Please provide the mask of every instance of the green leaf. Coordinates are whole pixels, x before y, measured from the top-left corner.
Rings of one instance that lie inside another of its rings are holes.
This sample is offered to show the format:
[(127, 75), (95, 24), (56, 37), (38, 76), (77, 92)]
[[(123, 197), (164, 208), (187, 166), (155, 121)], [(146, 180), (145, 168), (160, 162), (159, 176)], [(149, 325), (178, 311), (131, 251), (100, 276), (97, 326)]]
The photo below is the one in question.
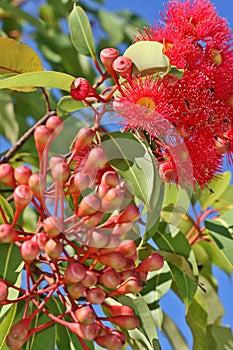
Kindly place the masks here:
[(9, 282), (13, 284), (16, 282), (18, 275), (20, 271), (18, 269), (22, 261), (22, 259), (20, 255), (19, 247), (12, 243), (11, 244), (5, 243), (0, 243), (0, 251), (1, 261), (5, 263), (4, 264), (0, 264), (0, 278), (5, 279)]
[(211, 235), (219, 247), (232, 264), (233, 264), (233, 241), (232, 230), (233, 224), (232, 220), (233, 214), (233, 210), (230, 210), (223, 215), (219, 218), (214, 220), (206, 220), (205, 223), (206, 228), (208, 229)]
[[(121, 176), (125, 180), (127, 185), (134, 195), (146, 204), (148, 211), (150, 211), (151, 198), (152, 196), (154, 186), (161, 186), (161, 182), (156, 172), (154, 162), (144, 143), (143, 143), (131, 133), (114, 132), (104, 135), (102, 138), (102, 145), (106, 153), (108, 160), (111, 165)], [(154, 196), (154, 205), (155, 207), (160, 195), (159, 188), (156, 193), (158, 197)]]
[(75, 78), (75, 77), (64, 73), (52, 71), (42, 71), (40, 72), (24, 73), (16, 75), (5, 76), (0, 79), (0, 89), (10, 88), (25, 87), (43, 87), (56, 88), (61, 90), (70, 91), (70, 87)]
[(226, 327), (222, 327), (214, 324), (215, 325), (209, 325), (207, 328), (207, 332), (209, 343), (209, 349), (220, 350), (232, 350), (233, 348), (233, 335), (230, 328)]
[(13, 144), (17, 141), (19, 130), (19, 126), (16, 117), (14, 109), (13, 101), (9, 94), (5, 92), (0, 91), (0, 129), (2, 129), (2, 134)]
[(1, 328), (0, 335), (0, 350), (7, 350), (8, 348), (6, 345), (5, 340), (14, 321), (17, 310), (17, 303), (14, 303), (9, 310), (6, 316), (2, 321), (0, 324), (0, 330)]
[(187, 317), (187, 322), (192, 331), (193, 337), (194, 342), (192, 350), (211, 350), (208, 346), (208, 341), (206, 335), (206, 331), (208, 314), (206, 308), (198, 294), (195, 297), (188, 310)]
[(165, 313), (163, 313), (163, 319), (162, 328), (169, 340), (174, 350), (189, 350), (188, 344), (187, 343), (185, 339), (180, 330), (170, 317)]
[(86, 56), (91, 56), (94, 60), (95, 56), (96, 50), (93, 36), (90, 23), (88, 18), (85, 12), (80, 6), (75, 6), (74, 4), (74, 7), (69, 17), (69, 26), (71, 35), (71, 39), (73, 44), (77, 51)]
[(145, 75), (148, 74), (156, 74), (167, 73), (170, 69), (168, 57), (163, 53), (163, 44), (155, 41), (139, 41), (128, 47), (126, 51), (124, 52), (124, 56), (131, 58), (134, 65), (133, 72), (135, 74)]
[[(0, 206), (1, 206), (8, 221), (8, 222), (12, 222), (14, 215), (13, 210), (11, 206), (7, 200), (1, 195), (0, 196)], [(4, 221), (0, 212), (0, 224), (3, 223), (4, 223)]]
[(81, 109), (85, 107), (82, 101), (78, 101), (74, 100), (71, 96), (63, 96), (59, 101), (57, 105), (58, 110), (59, 110), (64, 113), (65, 112), (72, 112)]

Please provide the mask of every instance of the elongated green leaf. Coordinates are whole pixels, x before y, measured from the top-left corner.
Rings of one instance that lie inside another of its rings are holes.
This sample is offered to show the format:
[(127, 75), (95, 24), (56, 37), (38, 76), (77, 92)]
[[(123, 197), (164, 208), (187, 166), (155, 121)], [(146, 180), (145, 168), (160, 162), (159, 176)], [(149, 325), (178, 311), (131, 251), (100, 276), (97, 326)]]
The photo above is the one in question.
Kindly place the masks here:
[(208, 346), (208, 341), (206, 335), (206, 331), (208, 314), (206, 308), (204, 304), (198, 295), (196, 295), (188, 310), (187, 317), (187, 322), (189, 326), (191, 329), (193, 336), (194, 339), (193, 350), (211, 350)]
[(188, 344), (187, 343), (183, 335), (178, 327), (169, 316), (165, 313), (163, 313), (163, 319), (162, 328), (169, 340), (172, 345), (174, 350), (189, 350)]
[(13, 101), (10, 95), (4, 91), (0, 91), (0, 131), (13, 145), (17, 140), (19, 131), (19, 127), (17, 119), (15, 113), (14, 108)]
[(233, 348), (233, 335), (231, 329), (228, 327), (223, 327), (216, 325), (209, 325), (207, 328), (207, 332), (209, 343), (209, 349), (220, 350), (232, 350)]
[(86, 56), (91, 56), (94, 60), (96, 50), (93, 36), (90, 23), (88, 18), (86, 14), (83, 9), (79, 6), (74, 6), (74, 8), (69, 17), (69, 24), (72, 42), (77, 51)]
[(17, 309), (17, 303), (16, 303), (12, 305), (8, 312), (6, 316), (0, 324), (0, 350), (7, 350), (8, 348), (6, 345), (5, 340), (14, 321)]
[[(14, 215), (13, 210), (11, 206), (4, 197), (0, 195), (0, 204), (9, 223), (10, 222), (13, 220)], [(4, 223), (4, 221), (1, 214), (0, 215), (0, 223)]]
[(70, 87), (75, 78), (75, 77), (64, 73), (52, 71), (42, 71), (40, 72), (24, 73), (16, 75), (5, 76), (0, 79), (0, 89), (10, 88), (25, 87), (41, 87), (56, 88), (70, 92)]
[(159, 74), (168, 72), (169, 68), (169, 60), (167, 56), (163, 52), (163, 44), (153, 41), (139, 41), (130, 46), (127, 49), (124, 54), (124, 56), (131, 58), (134, 65), (133, 73), (136, 74), (146, 75), (147, 74)]
[[(102, 139), (102, 145), (105, 151), (109, 161), (112, 166), (121, 176), (126, 182), (129, 188), (135, 196), (145, 203), (150, 211), (151, 198), (154, 186), (161, 186), (160, 178), (156, 176), (155, 166), (151, 157), (151, 155), (144, 144), (131, 133), (114, 132), (110, 134), (104, 135)], [(159, 200), (159, 189), (156, 193), (157, 199), (154, 195), (154, 208), (156, 205), (156, 200)]]
[(1, 262), (5, 262), (0, 264), (0, 278), (6, 279), (10, 283), (14, 284), (17, 279), (19, 273), (18, 269), (22, 260), (22, 259), (20, 255), (19, 249), (16, 245), (12, 243), (10, 244), (4, 243), (0, 243), (0, 252)]

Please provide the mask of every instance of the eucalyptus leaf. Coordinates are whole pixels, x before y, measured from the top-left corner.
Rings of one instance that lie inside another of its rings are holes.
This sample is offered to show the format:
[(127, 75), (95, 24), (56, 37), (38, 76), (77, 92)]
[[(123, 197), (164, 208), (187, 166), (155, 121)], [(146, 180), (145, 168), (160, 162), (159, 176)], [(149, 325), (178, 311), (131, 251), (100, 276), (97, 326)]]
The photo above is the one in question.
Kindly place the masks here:
[(173, 347), (174, 350), (189, 350), (188, 344), (187, 344), (186, 340), (178, 327), (169, 316), (165, 313), (163, 313), (163, 319), (162, 328), (170, 342)]
[(78, 101), (74, 100), (71, 96), (63, 96), (58, 102), (57, 106), (58, 110), (62, 112), (63, 113), (72, 112), (81, 109), (85, 107), (82, 101)]
[[(4, 213), (6, 218), (7, 218), (8, 222), (11, 222), (13, 219), (14, 215), (13, 210), (11, 206), (7, 200), (1, 195), (0, 196), (0, 204)], [(4, 222), (3, 218), (0, 212), (0, 224)]]
[(19, 249), (15, 244), (11, 243), (12, 244), (6, 243), (0, 243), (0, 251), (1, 261), (5, 263), (4, 264), (0, 263), (0, 278), (5, 279), (9, 282), (13, 284), (15, 283), (17, 279), (20, 272), (18, 269), (21, 264), (22, 260)]
[(9, 310), (7, 314), (4, 319), (0, 322), (0, 330), (1, 328), (0, 335), (0, 350), (8, 350), (8, 346), (7, 348), (5, 341), (6, 337), (7, 336), (12, 325), (13, 325), (17, 310), (17, 303), (14, 303)]

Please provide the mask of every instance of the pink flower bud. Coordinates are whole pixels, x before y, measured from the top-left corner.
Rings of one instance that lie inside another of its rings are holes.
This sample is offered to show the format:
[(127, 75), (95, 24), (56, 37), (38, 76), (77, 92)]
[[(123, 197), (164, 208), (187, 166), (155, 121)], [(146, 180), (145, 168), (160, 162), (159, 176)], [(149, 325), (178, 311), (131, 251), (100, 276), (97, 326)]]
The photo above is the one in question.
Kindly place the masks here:
[(89, 325), (85, 325), (81, 323), (69, 323), (71, 324), (67, 326), (69, 330), (76, 334), (79, 337), (85, 340), (87, 340), (91, 341), (95, 339), (98, 334), (99, 330), (99, 325), (98, 327), (97, 323), (93, 323)]
[(45, 232), (52, 238), (57, 237), (63, 230), (63, 221), (60, 217), (54, 216), (49, 216), (51, 217), (48, 217), (44, 220), (44, 224), (43, 222)]
[(103, 265), (112, 267), (113, 268), (118, 270), (122, 270), (124, 267), (126, 263), (126, 260), (122, 253), (116, 252), (114, 251), (112, 252), (98, 256), (98, 261), (102, 263)]
[(77, 135), (77, 137), (74, 145), (74, 149), (77, 153), (78, 152), (82, 150), (87, 146), (92, 143), (93, 139), (95, 135), (94, 130), (89, 127), (84, 127), (80, 129)]
[(12, 334), (8, 334), (6, 338), (6, 343), (7, 347), (11, 350), (18, 350), (22, 349), (23, 343), (24, 345), (24, 341), (15, 339), (10, 335)]
[(110, 187), (116, 187), (119, 183), (119, 178), (118, 174), (114, 171), (108, 171), (104, 172), (104, 173), (101, 178), (101, 184), (104, 184)]
[(119, 56), (119, 51), (117, 49), (113, 48), (104, 48), (100, 53), (100, 59), (101, 61), (104, 65), (107, 72), (111, 72), (112, 64), (115, 59)]
[(85, 275), (85, 270), (83, 266), (79, 263), (77, 262), (73, 262), (75, 263), (71, 263), (66, 269), (63, 278), (64, 283), (67, 284), (80, 282), (84, 277)]
[(98, 146), (90, 150), (90, 151), (87, 156), (86, 162), (84, 166), (84, 171), (88, 173), (89, 172), (93, 170), (97, 170), (104, 166), (107, 162), (107, 157), (102, 147)]
[(40, 201), (45, 190), (46, 186), (44, 178), (41, 174), (32, 174), (28, 180), (28, 185), (32, 191), (35, 197), (36, 196)]
[(119, 216), (117, 220), (117, 223), (128, 223), (133, 222), (138, 220), (140, 216), (140, 212), (138, 208), (133, 204), (129, 204), (129, 205), (125, 207), (123, 211), (119, 214)]
[(113, 291), (112, 292), (108, 294), (108, 296), (121, 295), (123, 295), (129, 293), (136, 294), (140, 292), (143, 288), (144, 284), (139, 278), (139, 277), (132, 276), (132, 277), (130, 276), (120, 285)]
[(92, 233), (91, 231), (90, 237), (88, 242), (88, 246), (93, 247), (97, 249), (102, 248), (106, 246), (109, 240), (109, 234), (107, 233), (96, 229)]
[(52, 140), (53, 130), (44, 125), (41, 125), (37, 126), (34, 132), (34, 136), (36, 147), (39, 152), (43, 152), (46, 146), (48, 146)]
[(104, 212), (111, 212), (117, 209), (120, 210), (123, 202), (124, 198), (122, 191), (117, 188), (110, 188), (106, 193), (102, 199), (101, 204), (101, 210)]
[(3, 243), (9, 243), (14, 242), (18, 239), (18, 235), (16, 231), (15, 231), (11, 225), (7, 224), (1, 224), (0, 227), (0, 242)]
[(123, 240), (116, 249), (117, 252), (121, 252), (124, 256), (133, 256), (136, 252), (136, 246), (135, 241), (128, 239), (124, 240)]
[(83, 217), (83, 221), (86, 222), (84, 223), (91, 226), (95, 226), (95, 227), (99, 225), (102, 220), (104, 214), (102, 212), (98, 212), (99, 211), (95, 212), (95, 213), (84, 218)]
[(46, 126), (54, 132), (56, 136), (61, 132), (64, 127), (64, 123), (62, 119), (58, 116), (52, 116), (48, 118), (46, 122)]
[(111, 270), (104, 271), (100, 274), (99, 279), (99, 283), (105, 287), (112, 289), (116, 288), (120, 283), (121, 281), (121, 274), (113, 269), (109, 269)]
[(76, 283), (74, 283), (69, 285), (68, 288), (70, 294), (73, 299), (80, 299), (78, 298), (82, 297), (83, 293), (84, 293), (85, 289), (82, 283), (80, 282)]
[(131, 59), (127, 57), (123, 56), (120, 56), (114, 60), (112, 67), (116, 73), (117, 73), (124, 78), (125, 78), (132, 73), (133, 64)]
[(0, 302), (3, 302), (7, 300), (8, 294), (8, 287), (6, 283), (2, 280), (0, 280)]
[(162, 268), (164, 264), (164, 260), (162, 256), (161, 255), (157, 253), (152, 253), (154, 254), (149, 255), (146, 259), (139, 264), (136, 270), (139, 272), (143, 272), (154, 271), (158, 270)]
[(83, 324), (88, 325), (94, 323), (95, 319), (96, 319), (96, 315), (93, 310), (89, 307), (80, 307), (75, 311), (75, 315), (78, 321)]
[(63, 244), (61, 242), (51, 238), (51, 239), (48, 240), (45, 245), (45, 252), (50, 258), (54, 260), (58, 259), (61, 254), (62, 254), (63, 250)]
[(27, 240), (29, 241), (24, 241), (21, 246), (20, 251), (22, 258), (26, 263), (30, 263), (35, 260), (40, 250), (39, 251), (39, 247), (37, 243), (31, 240)]
[(85, 273), (85, 274), (82, 280), (81, 281), (82, 285), (87, 288), (88, 288), (92, 287), (96, 285), (98, 280), (96, 273), (93, 271), (87, 270)]
[(30, 325), (30, 320), (28, 319), (23, 319), (19, 321), (11, 327), (10, 332), (9, 334), (16, 340), (21, 341), (25, 340), (28, 334)]
[(13, 194), (15, 207), (19, 210), (23, 210), (31, 201), (33, 197), (33, 193), (29, 186), (25, 185), (18, 185), (15, 189)]
[(124, 338), (119, 336), (118, 334), (115, 334), (111, 332), (111, 333), (99, 336), (98, 336), (95, 338), (95, 342), (100, 346), (105, 348), (109, 350), (118, 350), (122, 348), (126, 341), (126, 338), (124, 341)]
[(31, 169), (23, 165), (22, 165), (15, 168), (14, 173), (15, 180), (19, 183), (17, 184), (23, 184), (27, 185), (29, 179), (32, 174), (32, 173)]
[(115, 316), (128, 315), (134, 316), (134, 312), (132, 308), (130, 306), (124, 305), (110, 305), (106, 303), (103, 306), (107, 308), (111, 315), (111, 316)]
[(16, 183), (14, 176), (14, 169), (10, 164), (4, 163), (2, 164), (0, 164), (0, 182), (1, 182), (6, 185), (11, 187), (15, 187)]
[(119, 316), (109, 317), (108, 318), (109, 321), (118, 325), (128, 330), (132, 330), (136, 328), (140, 325), (140, 323), (137, 317), (132, 315), (123, 315)]
[(63, 184), (68, 180), (71, 171), (69, 166), (66, 162), (65, 158), (64, 157), (62, 162), (61, 158), (63, 157), (59, 156), (55, 156), (51, 157), (49, 165), (50, 165), (51, 173), (53, 180)]
[(80, 203), (78, 210), (77, 216), (80, 217), (88, 216), (93, 214), (99, 210), (100, 208), (101, 202), (98, 196), (90, 194), (90, 195), (85, 196)]
[(93, 304), (102, 304), (104, 301), (106, 297), (105, 292), (100, 288), (91, 288), (86, 290), (86, 297), (87, 301), (88, 301)]
[(78, 78), (73, 81), (73, 82), (70, 89), (70, 93), (72, 98), (79, 101), (84, 100), (88, 96), (91, 89), (91, 87), (89, 83), (86, 79), (82, 78)]

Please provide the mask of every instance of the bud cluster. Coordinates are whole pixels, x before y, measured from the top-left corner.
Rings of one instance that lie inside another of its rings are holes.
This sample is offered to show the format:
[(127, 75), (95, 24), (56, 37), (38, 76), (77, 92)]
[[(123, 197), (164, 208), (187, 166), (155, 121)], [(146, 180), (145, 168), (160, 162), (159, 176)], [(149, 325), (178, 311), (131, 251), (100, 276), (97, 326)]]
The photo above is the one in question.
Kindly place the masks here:
[[(120, 304), (117, 300), (118, 296), (130, 293), (135, 294), (140, 293), (145, 284), (148, 272), (163, 268), (164, 260), (156, 251), (141, 262), (138, 256), (133, 227), (140, 217), (140, 210), (134, 203), (132, 195), (119, 175), (110, 165), (104, 150), (99, 141), (101, 131), (88, 127), (83, 127), (78, 133), (68, 158), (60, 155), (48, 156), (51, 143), (58, 135), (63, 124), (62, 120), (57, 116), (48, 119), (46, 125), (37, 127), (34, 134), (40, 162), (40, 172), (33, 175), (31, 169), (24, 165), (14, 168), (9, 164), (1, 164), (1, 181), (4, 185), (12, 187), (15, 211), (13, 223), (6, 222), (0, 225), (0, 244), (12, 243), (19, 247), (19, 253), (25, 265), (27, 283), (25, 288), (21, 287), (19, 297), (14, 300), (9, 299), (9, 288), (15, 287), (6, 280), (0, 280), (0, 306), (19, 301), (25, 301), (25, 311), (23, 319), (12, 326), (6, 340), (7, 346), (11, 349), (18, 350), (35, 333), (49, 326), (50, 322), (30, 329), (31, 322), (39, 313), (44, 312), (50, 317), (52, 323), (57, 322), (76, 334), (84, 349), (88, 349), (85, 341), (95, 341), (98, 345), (110, 350), (121, 349), (127, 340), (123, 330), (132, 330), (139, 326), (140, 320), (131, 307)], [(18, 224), (18, 219), (27, 206), (33, 204), (38, 213), (38, 224), (35, 232), (25, 232)], [(51, 314), (46, 307), (47, 301), (55, 294), (64, 305), (65, 313), (58, 315)], [(55, 204), (53, 210), (47, 206), (47, 199)], [(67, 206), (72, 212), (70, 216), (64, 217)], [(34, 304), (33, 311), (29, 314), (28, 303)], [(111, 323), (112, 327), (106, 325), (106, 320)], [(121, 326), (121, 330), (116, 330), (115, 327)], [(63, 317), (69, 315), (70, 321)]]

